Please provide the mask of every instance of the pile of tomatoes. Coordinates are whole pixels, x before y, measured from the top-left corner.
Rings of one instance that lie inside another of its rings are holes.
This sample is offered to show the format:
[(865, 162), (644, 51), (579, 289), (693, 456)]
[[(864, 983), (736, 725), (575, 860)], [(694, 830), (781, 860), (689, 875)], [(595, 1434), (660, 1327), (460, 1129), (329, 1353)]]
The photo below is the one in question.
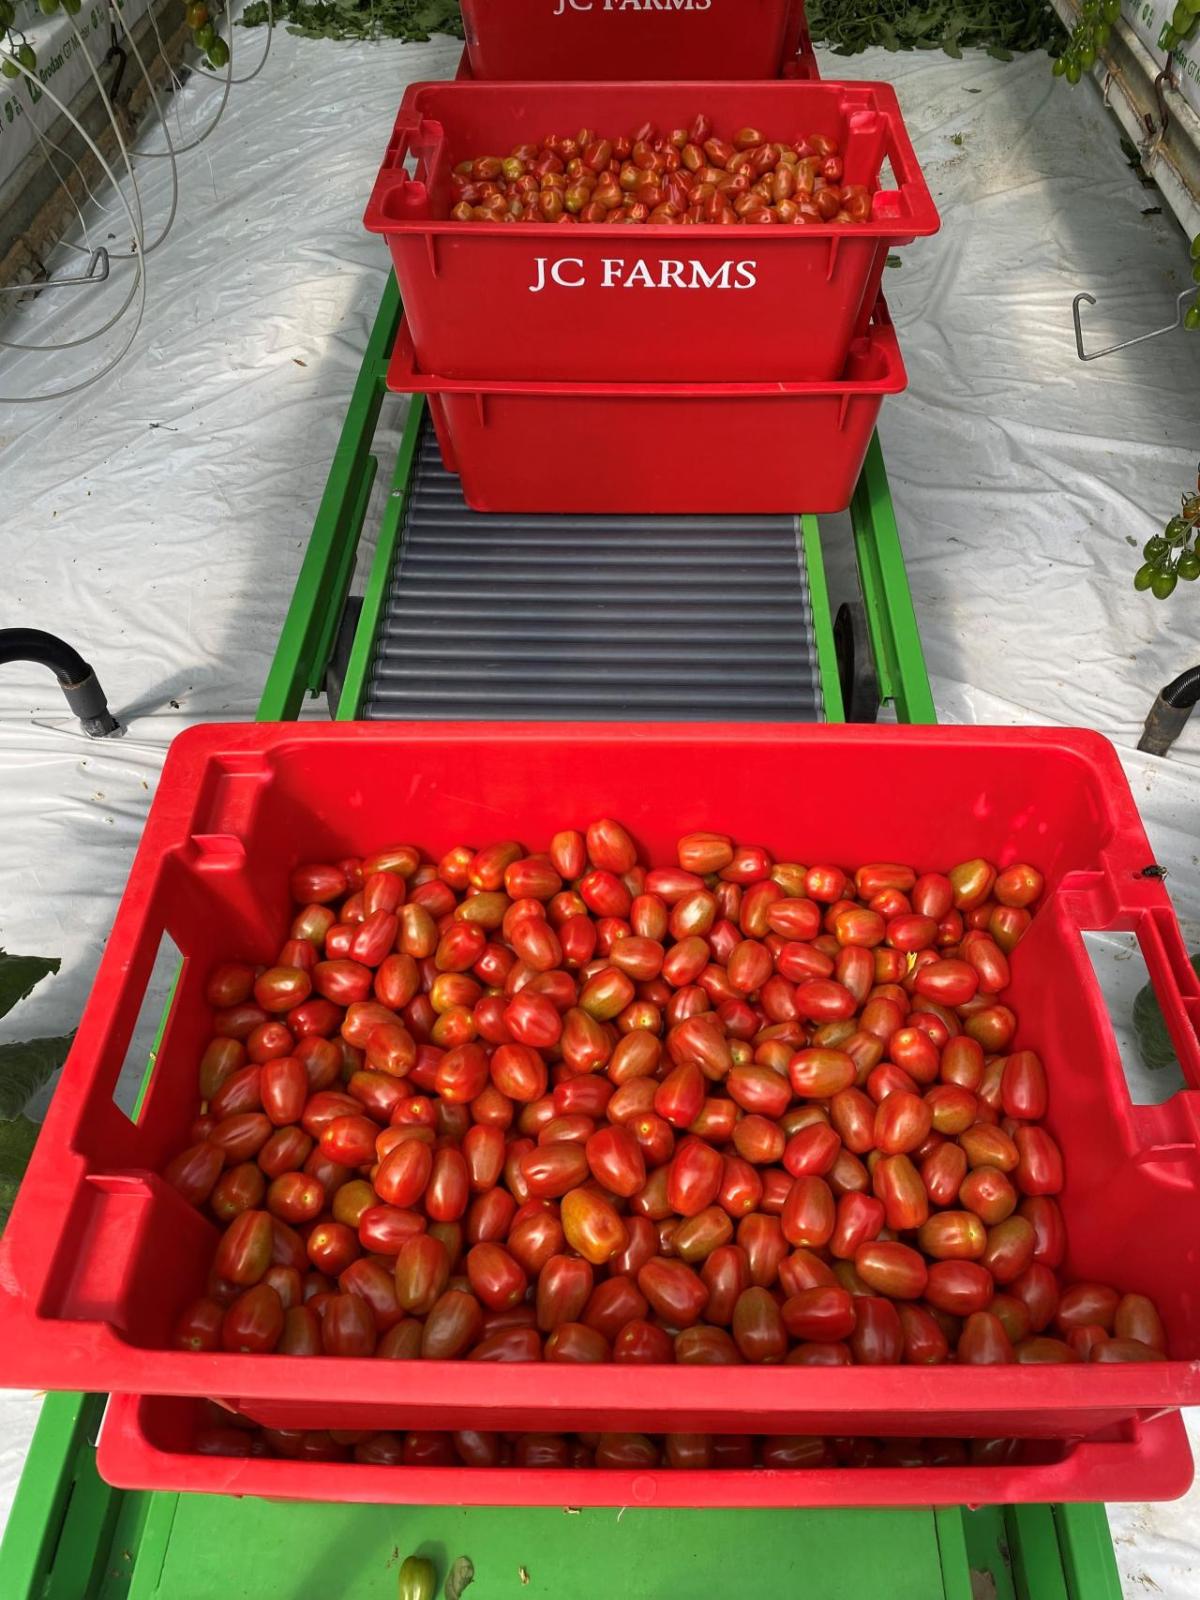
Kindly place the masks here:
[(1094, 1282), (1064, 1284), (1063, 1156), (1042, 1122), (1049, 1098), (1044, 1067), (1031, 1048), (1013, 1049), (1018, 1020), (1005, 1001), (1010, 954), (1028, 926), (1043, 883), (1035, 868), (966, 861), (944, 875), (893, 863), (801, 866), (715, 833), (681, 838), (675, 864), (644, 869), (626, 829), (606, 818), (531, 855), (515, 841), (454, 848), (433, 864), (411, 845), (293, 871), (294, 920), (274, 965), (221, 964), (207, 980), (213, 1031), (199, 1064), (200, 1116), (166, 1177), (222, 1226), (204, 1296), (184, 1311), (175, 1338), (182, 1349), (437, 1360), (842, 1365), (1163, 1360), (1163, 1323), (1148, 1298)]
[[(269, 1458), (391, 1466), (547, 1469), (800, 1470), (835, 1467), (900, 1468), (1003, 1466), (1019, 1463), (1031, 1445), (1019, 1439), (888, 1438), (680, 1433), (657, 1435), (638, 1433), (503, 1433), (472, 1430), (394, 1432), (264, 1429), (206, 1401), (193, 1435), (193, 1450), (202, 1455)], [(1044, 1461), (1045, 1443), (1035, 1445)]]
[(690, 127), (663, 132), (648, 122), (625, 136), (609, 139), (586, 127), (573, 136), (548, 135), (540, 144), (517, 144), (506, 158), (487, 154), (455, 165), (450, 181), (451, 218), (461, 222), (518, 222), (640, 224), (768, 224), (863, 223), (871, 217), (872, 197), (865, 185), (843, 183), (843, 159), (836, 140), (817, 133), (790, 144), (766, 139), (759, 129), (744, 127), (729, 140), (714, 136), (711, 119), (701, 114)]

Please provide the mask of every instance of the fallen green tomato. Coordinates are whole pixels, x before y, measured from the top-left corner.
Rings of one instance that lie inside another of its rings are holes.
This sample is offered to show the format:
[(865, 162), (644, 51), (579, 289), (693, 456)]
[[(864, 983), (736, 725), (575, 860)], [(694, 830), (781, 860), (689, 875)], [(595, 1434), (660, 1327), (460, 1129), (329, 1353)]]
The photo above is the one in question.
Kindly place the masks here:
[(434, 1600), (437, 1584), (436, 1573), (433, 1563), (429, 1559), (416, 1556), (408, 1556), (402, 1564), (399, 1573), (399, 1600)]

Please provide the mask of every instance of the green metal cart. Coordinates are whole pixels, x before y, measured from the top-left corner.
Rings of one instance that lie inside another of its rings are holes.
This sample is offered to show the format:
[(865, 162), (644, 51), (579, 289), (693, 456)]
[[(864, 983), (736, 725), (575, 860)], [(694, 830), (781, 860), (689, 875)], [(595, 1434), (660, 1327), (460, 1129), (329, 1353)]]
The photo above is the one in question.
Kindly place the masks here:
[[(860, 593), (833, 617), (818, 519), (509, 519), (473, 516), (440, 463), (423, 403), (412, 400), (361, 596), (351, 591), (378, 462), (373, 450), (401, 301), (390, 279), (368, 345), (258, 717), (271, 721), (295, 719), (307, 695), (327, 693), (336, 718), (520, 717), (869, 720), (886, 704), (903, 723), (936, 720), (881, 454), (874, 441), (850, 512)], [(843, 1600), (1120, 1600), (1120, 1586), (1102, 1505), (978, 1509), (734, 1511), (419, 1508), (315, 1504), (109, 1489), (96, 1474), (95, 1449), (105, 1398), (67, 1394), (47, 1397), (0, 1552), (1, 1600), (392, 1600), (403, 1556), (419, 1550), (446, 1565), (461, 1553), (474, 1561), (478, 1599), (685, 1600), (712, 1592)]]

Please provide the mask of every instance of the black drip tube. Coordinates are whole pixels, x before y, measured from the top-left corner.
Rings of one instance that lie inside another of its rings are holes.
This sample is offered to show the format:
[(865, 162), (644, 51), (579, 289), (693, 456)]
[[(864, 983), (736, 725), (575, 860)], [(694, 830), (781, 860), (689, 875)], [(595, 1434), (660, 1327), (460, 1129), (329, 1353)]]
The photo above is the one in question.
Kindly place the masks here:
[(1200, 665), (1188, 669), (1182, 673), (1161, 691), (1161, 698), (1170, 706), (1177, 709), (1191, 709), (1200, 698)]
[(1182, 732), (1200, 695), (1200, 665), (1185, 670), (1160, 692), (1146, 720), (1143, 734), (1138, 746), (1140, 750), (1164, 757)]
[(0, 665), (16, 661), (30, 661), (47, 667), (54, 673), (71, 710), (80, 720), (86, 733), (92, 737), (108, 736), (120, 731), (120, 725), (109, 711), (106, 696), (92, 668), (73, 647), (57, 636), (41, 630), (25, 628), (0, 629)]

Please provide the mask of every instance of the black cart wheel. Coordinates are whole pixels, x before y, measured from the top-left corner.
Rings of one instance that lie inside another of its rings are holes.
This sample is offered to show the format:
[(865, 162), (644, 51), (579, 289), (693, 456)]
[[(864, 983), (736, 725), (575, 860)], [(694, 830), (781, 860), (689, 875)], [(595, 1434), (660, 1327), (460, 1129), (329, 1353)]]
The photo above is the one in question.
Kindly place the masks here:
[(839, 606), (834, 625), (834, 636), (842, 696), (846, 720), (851, 723), (876, 723), (880, 706), (879, 687), (863, 601), (856, 599)]

